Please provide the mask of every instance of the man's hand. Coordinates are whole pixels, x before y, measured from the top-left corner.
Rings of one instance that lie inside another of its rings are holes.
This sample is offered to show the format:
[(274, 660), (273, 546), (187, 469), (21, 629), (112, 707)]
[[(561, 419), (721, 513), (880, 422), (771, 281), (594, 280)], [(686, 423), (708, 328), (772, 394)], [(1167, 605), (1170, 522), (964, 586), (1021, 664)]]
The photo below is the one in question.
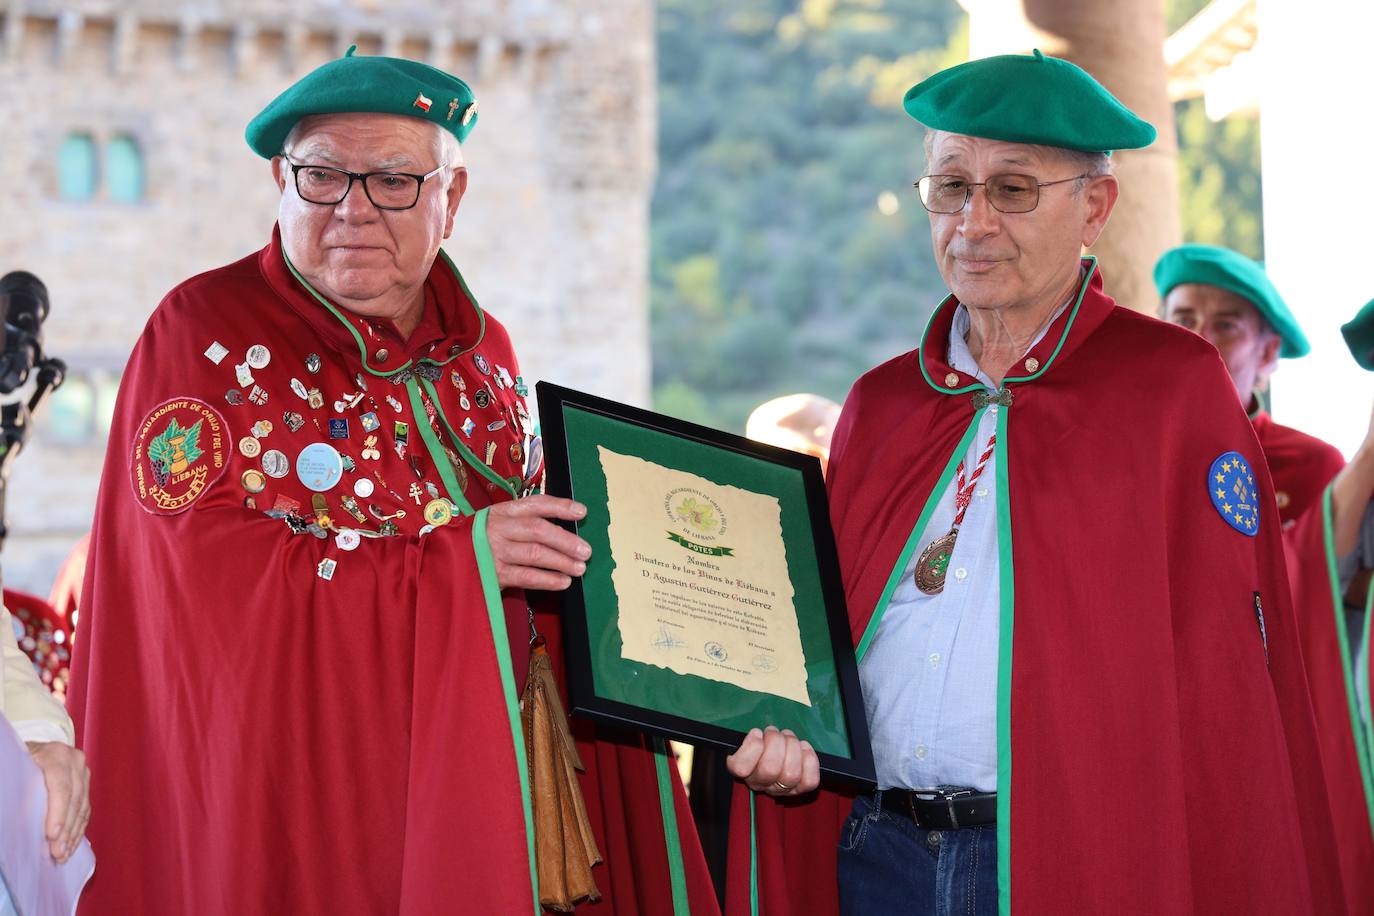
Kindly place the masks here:
[(487, 534), (501, 588), (519, 588), (552, 591), (567, 589), (573, 576), (581, 576), (586, 570), (586, 560), (591, 556), (591, 547), (586, 541), (554, 524), (550, 519), (579, 520), (587, 515), (585, 507), (570, 500), (541, 495), (536, 495), (497, 504), (488, 509)]
[(780, 797), (802, 795), (815, 790), (819, 784), (819, 758), (809, 742), (798, 739), (790, 729), (779, 730), (770, 725), (765, 730), (752, 729), (734, 754), (727, 757), (726, 766), (733, 775), (744, 780), (751, 789)]
[(48, 804), (45, 822), (45, 838), (49, 841), (51, 855), (59, 863), (65, 862), (76, 849), (90, 819), (89, 773), (83, 752), (60, 742), (31, 742), (26, 745), (34, 761), (42, 772), (48, 796)]
[(1369, 426), (1362, 444), (1349, 463), (1337, 474), (1332, 483), (1332, 504), (1334, 545), (1338, 557), (1345, 557), (1358, 547), (1359, 536), (1366, 507), (1374, 496), (1374, 413), (1372, 413)]

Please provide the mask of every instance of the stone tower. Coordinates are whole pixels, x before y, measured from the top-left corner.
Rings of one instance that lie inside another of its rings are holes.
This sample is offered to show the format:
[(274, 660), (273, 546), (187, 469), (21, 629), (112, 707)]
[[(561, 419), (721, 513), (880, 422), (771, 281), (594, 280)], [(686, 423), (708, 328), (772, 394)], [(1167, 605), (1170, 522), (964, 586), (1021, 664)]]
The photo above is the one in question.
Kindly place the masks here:
[(242, 128), (262, 106), (302, 74), (358, 45), (358, 53), (401, 56), (430, 62), (468, 80), (479, 102), (482, 120), (464, 147), (471, 182), (447, 247), (480, 303), (507, 324), (526, 374), (643, 404), (648, 398), (647, 268), (649, 204), (656, 162), (656, 83), (652, 0), (456, 0), (442, 4), (387, 0), (199, 0), (0, 0), (0, 118), (6, 140), (0, 158), (0, 273), (25, 268), (42, 278), (52, 294), (45, 349), (70, 364), (68, 386), (43, 408), (11, 476), (4, 584), (46, 595), (59, 561), (90, 524), (114, 391), (129, 350), (157, 302), (176, 282), (231, 261), (265, 245), (275, 217), (276, 195), (267, 165), (246, 147)]

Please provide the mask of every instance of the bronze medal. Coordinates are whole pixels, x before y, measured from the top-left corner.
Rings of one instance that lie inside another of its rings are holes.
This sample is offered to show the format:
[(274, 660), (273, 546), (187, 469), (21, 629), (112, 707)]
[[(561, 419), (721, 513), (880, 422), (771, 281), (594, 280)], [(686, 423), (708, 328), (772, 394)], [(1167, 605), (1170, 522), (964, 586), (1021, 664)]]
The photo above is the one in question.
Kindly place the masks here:
[(915, 583), (920, 591), (928, 595), (935, 595), (942, 592), (957, 536), (958, 528), (953, 528), (949, 532), (933, 541), (923, 550), (918, 559), (914, 575)]

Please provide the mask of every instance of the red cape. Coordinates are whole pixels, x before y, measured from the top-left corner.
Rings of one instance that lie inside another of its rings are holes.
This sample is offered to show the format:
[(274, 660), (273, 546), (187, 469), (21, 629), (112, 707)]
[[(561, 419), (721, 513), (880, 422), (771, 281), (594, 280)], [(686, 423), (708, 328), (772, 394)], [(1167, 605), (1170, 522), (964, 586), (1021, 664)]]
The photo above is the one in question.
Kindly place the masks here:
[[(1338, 913), (1344, 908), (1313, 721), (1284, 572), (1280, 532), (1258, 443), (1213, 347), (1186, 331), (1115, 306), (1089, 259), (1083, 293), (1005, 383), (1016, 400), (999, 414), (998, 506), (1001, 550), (1002, 647), (999, 680), (999, 881), (1002, 913)], [(836, 433), (828, 484), (855, 645), (862, 656), (895, 585), (980, 416), (970, 395), (982, 387), (944, 362), (956, 302), (950, 297), (933, 315), (921, 348), (878, 367), (855, 384)], [(727, 912), (777, 914), (836, 912), (834, 850), (847, 800), (824, 791), (802, 804), (756, 799), (757, 853), (750, 862), (747, 802), (737, 808)], [(1210, 465), (1231, 450), (1248, 460), (1260, 497), (1258, 533), (1248, 537), (1229, 525), (1209, 499)], [(1260, 595), (1268, 651), (1255, 608)]]
[[(293, 275), (276, 238), (264, 251), (181, 284), (154, 312), (128, 363), (116, 409), (92, 537), (70, 704), (92, 771), (90, 837), (100, 865), (82, 900), (81, 913), (507, 914), (536, 911), (525, 759), (516, 701), (528, 656), (524, 595), (500, 592), (486, 537), (486, 506), (521, 489), (526, 446), (523, 381), (505, 329), (476, 305), (447, 257), (438, 258), (427, 281), (425, 317), (406, 342), (391, 327), (336, 310)], [(588, 809), (606, 864), (594, 870), (605, 900), (588, 910), (615, 914), (711, 912), (716, 904), (675, 769), (636, 735), (598, 741), (579, 723)], [(395, 535), (363, 539), (355, 548), (305, 529), (317, 518), (313, 495), (334, 524), (378, 533), (387, 515)], [(337, 448), (356, 468), (318, 495), (339, 470), (297, 458), (322, 442)], [(458, 507), (451, 521), (422, 535), (438, 492)], [(557, 660), (559, 621), (543, 614), (539, 620)], [(355, 496), (354, 484), (365, 478), (375, 492)]]
[(1322, 440), (1292, 428), (1276, 423), (1267, 412), (1261, 410), (1252, 415), (1252, 424), (1269, 466), (1280, 517), (1286, 527), (1319, 503), (1326, 486), (1344, 466), (1345, 462), (1339, 450)]
[(1349, 645), (1334, 542), (1331, 490), (1328, 485), (1317, 500), (1284, 534), (1288, 568), (1317, 723), (1323, 764), (1331, 805), (1331, 818), (1337, 842), (1346, 896), (1351, 913), (1374, 914), (1374, 769), (1367, 723), (1362, 722), (1356, 701), (1353, 647)]

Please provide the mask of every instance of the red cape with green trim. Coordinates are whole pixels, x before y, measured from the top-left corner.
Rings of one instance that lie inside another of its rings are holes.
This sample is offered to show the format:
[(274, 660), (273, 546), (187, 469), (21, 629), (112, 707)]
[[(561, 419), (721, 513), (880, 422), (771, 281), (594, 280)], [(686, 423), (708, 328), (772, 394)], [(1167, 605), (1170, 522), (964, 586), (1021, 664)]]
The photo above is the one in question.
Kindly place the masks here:
[[(500, 592), (485, 541), (485, 508), (521, 486), (529, 440), (520, 370), (503, 327), (475, 305), (455, 270), (441, 257), (427, 279), (425, 316), (407, 342), (389, 326), (336, 311), (293, 275), (275, 238), (263, 252), (181, 284), (155, 311), (127, 366), (114, 418), (94, 526), (70, 701), (92, 772), (90, 837), (101, 866), (82, 898), (81, 914), (509, 914), (535, 912), (517, 694), (527, 661), (524, 595)], [(616, 914), (712, 912), (715, 901), (680, 783), (638, 735), (598, 739), (578, 722), (588, 811), (606, 864), (593, 870), (605, 900), (586, 910)], [(319, 514), (372, 537), (337, 537), (317, 524)], [(559, 666), (557, 617), (539, 615)], [(670, 822), (660, 806), (660, 771)]]
[[(1337, 913), (1344, 908), (1305, 674), (1290, 605), (1271, 487), (1253, 432), (1214, 348), (1188, 332), (1115, 306), (1089, 260), (1089, 279), (1079, 303), (1064, 314), (1006, 382), (1015, 399), (999, 416), (1003, 618), (999, 715), (999, 863), (1002, 913)], [(920, 542), (909, 539), (932, 493), (938, 495), (976, 414), (971, 395), (978, 384), (944, 362), (955, 304), (951, 297), (935, 312), (921, 347), (865, 374), (849, 395), (832, 450), (828, 488), (855, 644), (866, 646), (890, 586)], [(835, 847), (849, 801), (824, 791), (801, 803), (756, 798), (757, 857), (749, 862), (748, 804), (737, 804), (727, 912), (749, 914), (752, 866), (759, 912), (768, 915), (836, 912)], [(1225, 521), (1209, 496), (1211, 462), (1233, 450), (1250, 462), (1261, 502), (1259, 533), (1247, 537)]]
[(1326, 486), (1344, 466), (1344, 459), (1339, 450), (1322, 440), (1278, 423), (1266, 412), (1261, 410), (1252, 417), (1252, 424), (1267, 461), (1272, 478), (1280, 517), (1285, 526), (1295, 521), (1318, 503)]
[(1374, 914), (1374, 770), (1367, 724), (1361, 722), (1356, 701), (1354, 679), (1358, 674), (1353, 667), (1354, 647), (1349, 645), (1334, 542), (1330, 486), (1285, 534), (1285, 546), (1297, 620), (1317, 724), (1324, 770), (1330, 796), (1332, 828), (1336, 837), (1349, 913)]

